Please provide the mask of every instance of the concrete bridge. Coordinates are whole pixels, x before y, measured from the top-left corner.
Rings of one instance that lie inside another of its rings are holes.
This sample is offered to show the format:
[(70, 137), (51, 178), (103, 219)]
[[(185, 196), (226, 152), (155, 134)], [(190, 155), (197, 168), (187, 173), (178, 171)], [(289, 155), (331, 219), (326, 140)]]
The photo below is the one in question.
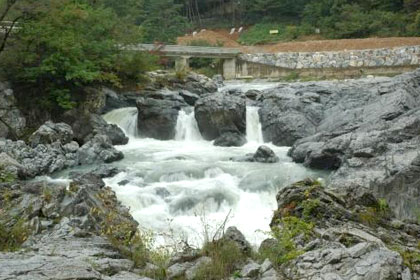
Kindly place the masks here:
[(190, 46), (172, 45), (144, 44), (140, 44), (138, 45), (124, 48), (128, 50), (153, 52), (159, 55), (169, 57), (175, 57), (175, 67), (177, 71), (187, 70), (189, 67), (189, 58), (193, 57), (208, 58), (218, 58), (223, 60), (223, 75), (225, 79), (232, 79), (236, 78), (236, 64), (237, 58), (242, 52), (238, 49), (231, 48), (213, 47)]
[(315, 52), (297, 52), (244, 54), (238, 49), (231, 48), (167, 45), (142, 44), (123, 48), (128, 50), (153, 52), (158, 55), (176, 58), (176, 71), (188, 69), (189, 65), (188, 60), (192, 57), (215, 58), (223, 59), (223, 75), (225, 79), (248, 78), (283, 78), (292, 75), (301, 78), (354, 78), (366, 75), (393, 75), (413, 70), (420, 66), (420, 46), (411, 46), (376, 49)]

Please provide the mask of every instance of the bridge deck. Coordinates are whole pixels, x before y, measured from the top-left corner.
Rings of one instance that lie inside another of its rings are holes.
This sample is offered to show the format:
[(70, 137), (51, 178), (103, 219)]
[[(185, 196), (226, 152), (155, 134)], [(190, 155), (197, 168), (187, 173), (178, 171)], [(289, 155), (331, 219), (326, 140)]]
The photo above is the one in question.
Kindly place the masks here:
[(190, 46), (172, 45), (164, 45), (144, 44), (140, 44), (135, 46), (125, 47), (125, 49), (135, 51), (147, 51), (161, 53), (162, 55), (169, 56), (180, 57), (178, 56), (197, 57), (220, 58), (234, 58), (242, 52), (238, 49), (231, 48), (213, 47)]

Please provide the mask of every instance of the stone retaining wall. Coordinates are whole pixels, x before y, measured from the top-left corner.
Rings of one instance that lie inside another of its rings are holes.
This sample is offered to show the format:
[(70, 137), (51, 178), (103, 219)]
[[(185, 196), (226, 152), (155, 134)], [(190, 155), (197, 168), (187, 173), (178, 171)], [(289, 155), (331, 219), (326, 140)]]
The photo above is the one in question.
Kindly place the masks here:
[(348, 68), (387, 67), (395, 67), (420, 65), (420, 46), (412, 46), (408, 47), (401, 47), (389, 49), (349, 50), (351, 51), (317, 52), (296, 52), (265, 54), (244, 54), (240, 55), (239, 59), (248, 62), (261, 64), (288, 69), (312, 69), (335, 68), (344, 69)]

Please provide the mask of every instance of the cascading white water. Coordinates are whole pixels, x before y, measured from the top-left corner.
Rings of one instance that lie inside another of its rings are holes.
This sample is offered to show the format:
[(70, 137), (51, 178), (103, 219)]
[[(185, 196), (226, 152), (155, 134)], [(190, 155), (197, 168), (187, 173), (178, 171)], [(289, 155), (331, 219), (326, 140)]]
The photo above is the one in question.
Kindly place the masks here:
[[(215, 147), (211, 142), (202, 140), (192, 109), (187, 108), (179, 113), (175, 139), (170, 141), (162, 141), (151, 139), (130, 138), (129, 144), (116, 147), (124, 153), (124, 160), (112, 164), (125, 171), (112, 178), (105, 179), (106, 184), (115, 191), (119, 200), (130, 209), (131, 213), (141, 226), (156, 233), (156, 246), (173, 244), (182, 239), (192, 245), (199, 246), (216, 231), (229, 215), (226, 226), (236, 226), (252, 244), (257, 245), (268, 236), (262, 233), (270, 230), (269, 226), (273, 211), (276, 207), (275, 195), (281, 187), (309, 176), (317, 176), (321, 175), (294, 163), (287, 156), (288, 148), (269, 145), (280, 159), (279, 163), (269, 164), (250, 162), (236, 162), (230, 160), (256, 151), (263, 141), (257, 107), (247, 107), (247, 137), (249, 142), (241, 147)], [(108, 113), (104, 118), (109, 122), (119, 125), (130, 135), (137, 135), (137, 108), (125, 108)], [(161, 233), (172, 233), (170, 236)]]
[(246, 133), (247, 141), (250, 142), (263, 143), (262, 125), (261, 124), (259, 114), (258, 112), (260, 108), (252, 106), (247, 106), (246, 111)]
[(179, 113), (177, 121), (176, 130), (175, 140), (182, 141), (198, 141), (203, 140), (196, 121), (193, 108), (188, 108), (186, 109), (182, 109)]
[(114, 110), (108, 113), (103, 116), (105, 120), (109, 123), (118, 125), (125, 133), (129, 138), (138, 136), (138, 128), (137, 123), (138, 119), (137, 117), (138, 111), (136, 107), (129, 107), (127, 108), (123, 108)]

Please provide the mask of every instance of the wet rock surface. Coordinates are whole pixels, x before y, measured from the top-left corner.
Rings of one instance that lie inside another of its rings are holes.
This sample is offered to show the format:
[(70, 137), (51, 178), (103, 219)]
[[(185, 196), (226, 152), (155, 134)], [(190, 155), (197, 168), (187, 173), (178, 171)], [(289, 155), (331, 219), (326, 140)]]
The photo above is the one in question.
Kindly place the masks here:
[(415, 179), (407, 180), (408, 184), (402, 183), (409, 176), (418, 177), (410, 164), (417, 155), (420, 132), (420, 70), (391, 78), (377, 78), (354, 80), (282, 84), (276, 88), (265, 91), (260, 111), (264, 139), (278, 145), (293, 145), (289, 153), (295, 162), (301, 163), (310, 168), (334, 171), (330, 179), (329, 186), (334, 187), (370, 186), (378, 197), (386, 198), (400, 218), (415, 219), (414, 208), (415, 201), (419, 201), (420, 195), (418, 188), (413, 185)]
[(174, 92), (164, 91), (150, 96), (146, 98), (141, 98), (137, 100), (138, 116), (138, 129), (140, 134), (145, 137), (149, 137), (164, 140), (169, 140), (175, 137), (175, 131), (179, 110), (187, 105), (179, 95)]
[(236, 133), (245, 137), (246, 131), (246, 100), (244, 96), (237, 96), (224, 93), (215, 93), (202, 96), (196, 103), (195, 108), (195, 116), (201, 133), (204, 139), (209, 140), (213, 140), (228, 132), (231, 133)]
[(268, 146), (262, 145), (257, 150), (254, 154), (248, 154), (242, 157), (235, 157), (230, 159), (234, 161), (245, 162), (250, 162), (271, 163), (275, 163), (279, 161), (279, 157), (275, 154), (273, 150), (271, 150)]

